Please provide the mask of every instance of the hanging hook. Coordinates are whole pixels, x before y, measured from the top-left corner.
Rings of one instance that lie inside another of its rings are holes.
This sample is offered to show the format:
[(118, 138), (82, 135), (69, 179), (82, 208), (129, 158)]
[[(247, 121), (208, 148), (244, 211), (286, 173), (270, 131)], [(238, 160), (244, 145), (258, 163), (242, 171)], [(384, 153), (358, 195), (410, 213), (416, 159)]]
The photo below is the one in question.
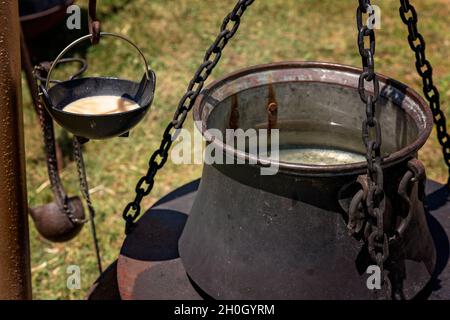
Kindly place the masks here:
[(95, 0), (89, 0), (89, 4), (88, 13), (89, 16), (88, 21), (89, 31), (91, 35), (91, 43), (95, 45), (99, 43), (100, 37), (101, 26), (100, 22), (97, 18), (96, 11), (96, 5), (97, 1)]

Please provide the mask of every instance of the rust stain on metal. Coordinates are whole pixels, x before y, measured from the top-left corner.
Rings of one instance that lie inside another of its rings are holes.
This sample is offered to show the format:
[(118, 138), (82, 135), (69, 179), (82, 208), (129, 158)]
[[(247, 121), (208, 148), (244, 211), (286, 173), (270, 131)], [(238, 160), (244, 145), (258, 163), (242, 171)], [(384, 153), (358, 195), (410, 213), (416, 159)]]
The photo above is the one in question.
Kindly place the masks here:
[(147, 261), (131, 258), (121, 254), (119, 257), (117, 267), (117, 276), (118, 286), (120, 294), (122, 300), (132, 300), (136, 298), (135, 293), (138, 281), (140, 280), (139, 276), (145, 275), (145, 273), (150, 271), (153, 267), (162, 262)]
[(25, 158), (23, 134), (23, 121), (21, 103), (20, 33), (18, 3), (17, 1), (0, 1), (0, 99), (1, 103), (0, 112), (0, 160), (1, 164), (0, 169), (0, 215), (0, 264), (0, 299), (31, 299), (30, 254), (29, 250), (27, 204), (25, 174)]
[(269, 131), (277, 127), (278, 117), (278, 104), (276, 100), (275, 92), (272, 83), (270, 83), (268, 87), (269, 91), (268, 96), (267, 110), (268, 118), (268, 128), (267, 128)]
[(237, 129), (239, 126), (239, 117), (238, 102), (238, 98), (236, 94), (231, 97), (231, 111), (229, 121), (229, 129)]

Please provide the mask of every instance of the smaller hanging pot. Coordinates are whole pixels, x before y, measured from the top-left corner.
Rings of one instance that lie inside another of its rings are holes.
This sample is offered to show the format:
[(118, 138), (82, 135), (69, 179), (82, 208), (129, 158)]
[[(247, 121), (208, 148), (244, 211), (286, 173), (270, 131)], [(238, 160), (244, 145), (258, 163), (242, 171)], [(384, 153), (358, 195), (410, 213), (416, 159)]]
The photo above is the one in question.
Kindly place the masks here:
[[(59, 60), (74, 46), (84, 41), (92, 39), (91, 35), (84, 36), (74, 41), (63, 50), (54, 61), (48, 73), (46, 84), (40, 86), (40, 92), (47, 110), (55, 121), (68, 131), (77, 136), (87, 139), (105, 139), (128, 134), (129, 130), (135, 126), (142, 119), (149, 109), (153, 100), (156, 80), (155, 73), (149, 69), (147, 61), (141, 50), (132, 42), (123, 36), (111, 33), (101, 32), (100, 37), (109, 36), (123, 40), (135, 48), (139, 53), (145, 66), (145, 73), (140, 82), (108, 77), (90, 77), (67, 80), (56, 84), (49, 89), (52, 73)], [(124, 112), (107, 114), (98, 114), (90, 115), (67, 112), (63, 109), (70, 103), (83, 98), (106, 95), (123, 97), (132, 100), (138, 104), (139, 108)]]

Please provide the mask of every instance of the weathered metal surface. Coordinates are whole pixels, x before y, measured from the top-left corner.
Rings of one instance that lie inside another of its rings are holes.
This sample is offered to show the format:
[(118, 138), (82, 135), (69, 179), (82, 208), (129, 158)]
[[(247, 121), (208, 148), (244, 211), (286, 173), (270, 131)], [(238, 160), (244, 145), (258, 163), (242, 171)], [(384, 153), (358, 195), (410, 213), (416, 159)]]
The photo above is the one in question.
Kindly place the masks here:
[(230, 129), (237, 129), (239, 126), (239, 118), (238, 103), (237, 96), (232, 96), (231, 109), (231, 110), (228, 127)]
[[(126, 238), (119, 257), (117, 267), (117, 275), (121, 297), (126, 300), (135, 299), (139, 300), (146, 299), (200, 299), (199, 295), (192, 287), (180, 260), (178, 250), (178, 240), (184, 227), (198, 184), (194, 182), (175, 191), (162, 199), (140, 219), (133, 232)], [(147, 285), (151, 283), (151, 288)]]
[[(75, 223), (63, 212), (55, 201), (47, 204), (35, 207), (30, 209), (30, 214), (34, 222), (36, 228), (41, 235), (48, 240), (55, 242), (65, 242), (74, 238), (81, 230), (83, 226), (83, 223)], [(68, 199), (67, 205), (72, 213), (72, 218), (78, 221), (85, 221), (85, 216), (83, 206), (80, 197), (73, 197)]]
[(426, 207), (430, 214), (427, 217), (428, 223), (435, 245), (437, 253), (436, 266), (434, 276), (432, 280), (425, 290), (418, 296), (421, 298), (428, 298), (432, 300), (450, 300), (450, 241), (450, 192), (447, 186), (429, 180), (427, 181), (426, 190), (427, 197), (425, 202)]
[[(296, 176), (288, 180), (275, 178), (263, 180), (255, 166), (206, 166), (202, 184), (196, 202), (202, 209), (202, 219), (193, 224), (190, 239), (194, 244), (190, 262), (198, 263), (188, 267), (182, 251), (187, 239), (180, 239), (180, 248), (171, 245), (169, 251), (180, 250), (184, 267), (195, 283), (190, 290), (176, 254), (170, 255), (159, 250), (159, 255), (167, 255), (166, 260), (143, 258), (146, 244), (151, 248), (158, 247), (157, 240), (169, 241), (161, 230), (169, 230), (175, 227), (166, 225), (177, 215), (168, 215), (164, 224), (160, 222), (150, 227), (151, 218), (142, 219), (135, 232), (128, 237), (119, 259), (118, 280), (122, 297), (137, 299), (171, 298), (180, 286), (181, 298), (187, 299), (194, 291), (202, 297), (251, 299), (258, 298), (283, 298), (294, 299), (303, 298), (326, 299), (373, 299), (373, 294), (365, 287), (364, 270), (367, 257), (356, 242), (347, 236), (340, 206), (346, 201), (344, 193), (338, 194), (342, 186), (352, 182), (356, 175), (347, 165), (318, 167), (281, 163), (281, 172)], [(398, 181), (405, 172), (405, 162), (425, 141), (431, 128), (429, 114), (422, 99), (408, 89), (383, 77), (383, 98), (395, 103), (383, 103), (384, 110), (402, 109), (384, 126), (392, 130), (401, 128), (400, 136), (386, 135), (396, 141), (386, 141), (392, 148), (385, 160), (390, 181), (388, 193), (397, 188)], [(354, 88), (357, 83), (356, 70), (333, 65), (326, 73), (311, 69), (299, 74), (280, 71), (278, 81), (285, 76), (292, 81), (313, 81), (316, 76), (323, 81), (329, 75), (334, 86), (339, 80), (344, 88)], [(417, 293), (422, 297), (437, 297), (429, 294), (437, 281), (418, 293), (430, 278), (426, 265), (433, 265), (433, 255), (430, 251), (428, 264), (410, 260), (406, 262), (407, 278), (405, 284), (406, 297), (410, 298)], [(412, 259), (418, 254), (426, 257), (426, 248), (431, 248), (427, 226), (418, 218), (406, 238), (409, 249), (405, 249), (406, 257)], [(438, 248), (436, 271), (440, 273), (439, 280), (446, 279), (444, 267), (448, 260), (448, 238), (429, 216), (430, 225)], [(225, 96), (216, 96), (205, 101), (221, 101), (234, 95), (237, 89), (244, 91), (250, 86), (261, 87), (261, 80), (264, 76), (254, 78), (250, 76), (240, 82), (230, 84)], [(283, 110), (288, 104), (282, 99), (287, 95), (277, 94), (279, 125), (283, 126)], [(244, 259), (224, 260), (224, 256), (230, 257), (233, 241), (240, 246), (237, 255), (245, 255)], [(212, 110), (199, 104), (194, 115), (199, 119)], [(250, 282), (255, 285), (239, 292), (229, 290), (230, 285), (242, 286)], [(311, 100), (296, 99), (301, 103), (314, 102), (315, 97), (329, 97), (321, 94), (303, 94)], [(328, 101), (345, 101), (350, 104), (354, 93), (346, 97), (330, 97)], [(419, 199), (414, 197), (417, 217), (424, 215)], [(286, 271), (291, 265), (295, 266), (299, 263), (312, 263), (312, 268), (301, 267)], [(191, 205), (184, 198), (170, 204), (177, 207)], [(261, 103), (260, 117), (267, 119), (266, 103)], [(225, 114), (220, 122), (224, 129), (229, 125), (229, 117)], [(262, 281), (259, 273), (273, 266), (277, 269), (267, 273)], [(263, 248), (243, 247), (254, 242), (255, 237)], [(158, 274), (173, 282), (164, 284), (156, 280)], [(299, 200), (303, 203), (304, 214), (296, 212)], [(202, 124), (202, 128), (218, 125), (209, 117), (210, 122)], [(215, 291), (208, 287), (211, 283), (224, 285)], [(268, 95), (257, 91), (254, 96), (263, 100)], [(337, 70), (349, 72), (344, 77), (333, 73)], [(308, 283), (297, 284), (299, 278), (312, 280)], [(322, 68), (323, 64), (309, 64), (310, 68)], [(358, 115), (354, 108), (352, 115), (359, 124)], [(209, 264), (219, 266), (213, 270), (204, 267)], [(252, 99), (242, 99), (244, 103), (238, 103), (238, 108)], [(401, 116), (401, 111), (409, 114), (408, 120)], [(333, 278), (333, 273), (341, 275), (343, 280)], [(418, 130), (408, 132), (412, 123)], [(246, 213), (247, 208), (256, 213), (252, 216)], [(137, 254), (129, 250), (133, 242)], [(303, 219), (305, 223), (297, 223), (292, 219)], [(245, 126), (245, 111), (240, 124)], [(445, 286), (438, 293), (445, 296)], [(225, 249), (218, 246), (217, 242), (223, 242)], [(233, 80), (239, 79), (239, 74), (233, 74)], [(255, 225), (266, 227), (255, 231)], [(268, 263), (261, 262), (261, 253)], [(300, 183), (306, 183), (306, 187), (300, 189)], [(230, 106), (225, 106), (224, 110), (231, 111)], [(288, 241), (281, 236), (289, 234)], [(152, 209), (145, 216), (154, 214)], [(285, 70), (293, 65), (285, 64)], [(178, 228), (174, 238), (179, 237)], [(393, 115), (388, 113), (382, 116), (389, 117)], [(270, 78), (276, 83), (276, 76)], [(155, 233), (160, 236), (147, 236)], [(286, 279), (292, 282), (286, 285)], [(173, 283), (178, 281), (184, 285)]]
[[(280, 146), (319, 146), (365, 154), (365, 149), (360, 137), (361, 125), (366, 113), (358, 95), (359, 69), (324, 63), (281, 63), (246, 69), (217, 81), (206, 89), (194, 108), (194, 118), (209, 144), (225, 152), (228, 157), (240, 160), (253, 160), (255, 164), (205, 164), (200, 188), (181, 238), (179, 248), (181, 258), (188, 274), (204, 291), (217, 299), (372, 299), (377, 297), (367, 287), (365, 270), (374, 263), (370, 258), (372, 253), (363, 242), (348, 236), (346, 206), (359, 174), (366, 172), (366, 163), (323, 165), (308, 165), (264, 160), (256, 155), (235, 148), (204, 129), (218, 129), (224, 133), (229, 122), (231, 97), (237, 96), (240, 129), (267, 127), (267, 104), (277, 103), (277, 126), (280, 130)], [(405, 86), (380, 75), (381, 94), (376, 117), (383, 126), (383, 165), (386, 178), (384, 182), (389, 214), (384, 219), (386, 228), (396, 228), (396, 215), (403, 210), (397, 191), (400, 179), (408, 169), (407, 163), (425, 142), (431, 132), (432, 124), (431, 114), (424, 100)], [(413, 297), (430, 279), (435, 260), (433, 243), (425, 222), (422, 203), (417, 200), (412, 222), (392, 260), (399, 259), (406, 276), (402, 284), (405, 297)], [(261, 169), (268, 164), (279, 167), (278, 173), (271, 176), (261, 174)]]
[(20, 51), (20, 34), (18, 5), (17, 1), (11, 1), (1, 0), (0, 5), (0, 130), (0, 262), (0, 299), (31, 299), (31, 291), (30, 258), (29, 245), (25, 165), (22, 109), (21, 104), (21, 74)]
[(117, 261), (116, 261), (108, 267), (95, 282), (90, 289), (86, 296), (86, 300), (121, 300), (120, 295), (118, 287), (117, 278)]
[[(43, 132), (46, 153), (48, 174), (55, 200), (54, 202), (34, 208), (30, 208), (30, 214), (35, 222), (35, 225), (40, 234), (48, 240), (59, 242), (69, 240), (77, 235), (82, 228), (82, 224), (75, 222), (84, 220), (85, 216), (83, 207), (78, 197), (70, 198), (65, 194), (58, 171), (58, 158), (57, 145), (55, 138), (53, 123), (50, 116), (45, 110), (40, 101), (39, 97), (37, 84), (33, 74), (33, 69), (27, 45), (22, 33), (21, 36), (21, 57), (22, 67), (24, 71), (32, 100)], [(70, 210), (75, 210), (73, 214)]]
[[(318, 92), (314, 95), (310, 92), (299, 100), (291, 94), (289, 87), (277, 95), (279, 129), (283, 123), (285, 129), (297, 129), (297, 122), (292, 119), (281, 119), (281, 105), (289, 106), (291, 114), (297, 112), (297, 106), (288, 100), (293, 100), (303, 105), (310, 104), (300, 115), (295, 113), (296, 117), (303, 116), (307, 119), (324, 117), (323, 111), (327, 110), (326, 103), (333, 105), (339, 104), (340, 113), (338, 120), (349, 123), (363, 119), (365, 109), (361, 106), (357, 93), (359, 69), (337, 64), (314, 62), (286, 62), (252, 67), (232, 73), (210, 85), (197, 100), (193, 114), (198, 130), (203, 131), (213, 125), (217, 125), (216, 120), (210, 119), (208, 124), (205, 123), (217, 102), (222, 101), (229, 103), (231, 97), (238, 92), (243, 92), (249, 89), (267, 85), (259, 91), (253, 91), (251, 99), (247, 101), (247, 106), (240, 102), (239, 107), (240, 112), (247, 108), (250, 101), (251, 106), (262, 105), (254, 110), (254, 117), (262, 119), (261, 123), (267, 125), (266, 110), (262, 107), (267, 106), (268, 83), (308, 82), (313, 85), (319, 83), (353, 89), (345, 94), (332, 96), (324, 90)], [(386, 138), (385, 144), (392, 141), (393, 145), (385, 146), (384, 166), (390, 166), (405, 160), (422, 146), (428, 138), (433, 127), (431, 113), (426, 103), (421, 96), (407, 86), (385, 76), (378, 74), (381, 84), (381, 101), (382, 109), (390, 109), (386, 112), (382, 112), (380, 120), (383, 124), (383, 134)], [(358, 171), (365, 174), (366, 164), (362, 162), (357, 164), (333, 166), (318, 166), (283, 163), (280, 167), (282, 171), (297, 174), (310, 175), (310, 174), (326, 176)], [(255, 156), (237, 151), (217, 140), (214, 143), (229, 154), (233, 154), (241, 158), (257, 160)], [(411, 122), (416, 123), (423, 129), (418, 132), (408, 131)], [(401, 119), (395, 110), (401, 113), (406, 112), (411, 119)], [(356, 133), (356, 141), (360, 142), (360, 124)], [(336, 135), (332, 138), (336, 139), (340, 126), (334, 126)], [(318, 142), (305, 140), (299, 142), (308, 144)], [(205, 139), (212, 140), (212, 136), (206, 132)], [(341, 145), (345, 149), (351, 149), (353, 145)], [(244, 128), (249, 124), (240, 122), (240, 127)], [(212, 93), (210, 88), (221, 88)], [(403, 110), (399, 110), (395, 105), (401, 105)], [(391, 102), (388, 103), (384, 100), (387, 96)], [(318, 99), (323, 99), (321, 104), (317, 104)], [(305, 127), (307, 121), (299, 123)], [(311, 138), (304, 135), (298, 138)], [(392, 134), (398, 129), (396, 137)], [(337, 141), (340, 145), (346, 141)], [(359, 151), (365, 152), (363, 146)], [(407, 144), (402, 149), (398, 147)], [(369, 85), (368, 92), (372, 91)], [(298, 72), (298, 67), (303, 70)], [(293, 141), (284, 141), (288, 143)]]
[(275, 92), (273, 86), (269, 83), (268, 90), (267, 112), (268, 116), (267, 122), (268, 124), (267, 128), (268, 130), (275, 129), (277, 126), (278, 114), (278, 104), (276, 99)]
[[(168, 214), (164, 224), (166, 229), (179, 228), (179, 215), (174, 212), (188, 214), (194, 201), (198, 185), (198, 180), (178, 189), (169, 194), (144, 214), (137, 224), (135, 232), (129, 235), (123, 245), (117, 264), (117, 280), (114, 275), (103, 275), (92, 288), (101, 287), (103, 292), (95, 297), (104, 299), (110, 296), (110, 292), (120, 291), (122, 299), (189, 299), (208, 298), (194, 283), (190, 283), (179, 257), (174, 252), (173, 245), (163, 246), (172, 240), (166, 238), (169, 233), (159, 232), (159, 237), (147, 237), (148, 234), (156, 234), (155, 225), (152, 215), (161, 208), (169, 213), (173, 211), (174, 215)], [(444, 186), (432, 181), (427, 181), (427, 206), (431, 213), (426, 217), (437, 249), (437, 258), (435, 278), (416, 298), (435, 300), (450, 300), (450, 266), (449, 262), (450, 248), (449, 240), (450, 236), (450, 193)], [(160, 252), (159, 255), (174, 258), (158, 262), (158, 268), (154, 267), (155, 259), (148, 258), (144, 260), (142, 252), (146, 253), (146, 247), (151, 249), (159, 246), (168, 252)], [(162, 279), (157, 278), (162, 275)]]
[(35, 0), (33, 1), (21, 1), (20, 21), (25, 34), (27, 38), (34, 38), (40, 35), (44, 32), (47, 31), (63, 20), (66, 15), (66, 11), (67, 7), (73, 4), (74, 0), (54, 0), (50, 2), (48, 1)]

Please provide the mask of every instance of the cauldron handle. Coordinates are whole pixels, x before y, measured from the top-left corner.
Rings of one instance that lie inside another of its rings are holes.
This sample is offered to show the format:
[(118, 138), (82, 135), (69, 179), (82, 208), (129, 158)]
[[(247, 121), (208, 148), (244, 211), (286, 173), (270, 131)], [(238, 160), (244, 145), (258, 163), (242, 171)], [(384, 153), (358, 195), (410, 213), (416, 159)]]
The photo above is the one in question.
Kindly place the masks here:
[(155, 88), (156, 84), (156, 76), (153, 70), (148, 69), (148, 73), (144, 74), (139, 84), (139, 86), (135, 95), (134, 100), (135, 101), (140, 105), (145, 105), (150, 101), (142, 101), (144, 96), (145, 91), (149, 88), (147, 87), (150, 86), (151, 93), (148, 97), (147, 100), (152, 98), (154, 95)]
[[(417, 193), (418, 201), (423, 202), (425, 195), (425, 185), (426, 177), (425, 168), (421, 161), (415, 158), (411, 158), (407, 163), (407, 170), (400, 180), (398, 188), (395, 197), (399, 196), (407, 208), (406, 212), (402, 213), (398, 216), (402, 218), (395, 230), (393, 238), (389, 238), (390, 242), (394, 242), (401, 238), (406, 229), (408, 228), (412, 213), (415, 209), (412, 204), (413, 200), (408, 193), (412, 183), (418, 183), (418, 189)], [(353, 196), (347, 209), (343, 208), (346, 212), (348, 216), (348, 227), (350, 235), (354, 235), (360, 233), (362, 230), (366, 221), (366, 216), (362, 211), (362, 203), (366, 201), (368, 194), (369, 187), (366, 175), (360, 175), (357, 179), (357, 183), (360, 188)], [(391, 205), (386, 205), (386, 211), (392, 211)]]
[[(81, 37), (72, 42), (67, 47), (63, 49), (53, 62), (50, 67), (45, 84), (44, 88), (48, 91), (52, 73), (55, 67), (64, 55), (73, 47), (86, 40), (92, 39), (92, 35), (89, 34)], [(142, 52), (137, 45), (127, 38), (121, 35), (105, 32), (101, 32), (99, 37), (108, 36), (114, 37), (124, 41), (128, 43), (136, 49), (141, 57), (145, 66), (145, 76), (147, 80), (151, 79), (147, 60)]]
[[(382, 244), (383, 250), (391, 260), (389, 266), (389, 281), (392, 287), (392, 294), (395, 299), (405, 299), (406, 295), (403, 291), (404, 265), (405, 260), (411, 260), (424, 263), (430, 275), (434, 272), (436, 260), (436, 253), (431, 235), (426, 232), (427, 227), (426, 212), (423, 202), (425, 198), (425, 184), (426, 178), (425, 167), (419, 159), (412, 158), (407, 163), (405, 172), (399, 182), (397, 190), (386, 195), (386, 212), (384, 217), (388, 222), (383, 224), (392, 231)], [(356, 182), (361, 186), (351, 201), (347, 211), (348, 217), (348, 227), (351, 235), (364, 239), (367, 246), (367, 252), (373, 262), (377, 260), (374, 239), (377, 233), (371, 233), (368, 229), (367, 219), (368, 213), (362, 212), (362, 203), (366, 202), (368, 190), (367, 177), (361, 175)], [(400, 201), (404, 203), (395, 207), (391, 204)]]
[[(418, 210), (414, 206), (414, 200), (416, 200), (423, 203), (425, 196), (425, 185), (426, 177), (425, 168), (423, 164), (420, 160), (414, 158), (409, 161), (407, 165), (408, 169), (400, 181), (397, 193), (405, 204), (407, 208), (406, 213), (401, 216), (401, 221), (396, 229), (393, 237), (390, 241), (396, 241), (401, 238), (407, 229), (411, 221), (414, 210)], [(414, 194), (412, 197), (409, 193), (409, 191), (411, 184), (418, 183), (418, 189), (416, 195), (417, 199), (414, 199)]]

